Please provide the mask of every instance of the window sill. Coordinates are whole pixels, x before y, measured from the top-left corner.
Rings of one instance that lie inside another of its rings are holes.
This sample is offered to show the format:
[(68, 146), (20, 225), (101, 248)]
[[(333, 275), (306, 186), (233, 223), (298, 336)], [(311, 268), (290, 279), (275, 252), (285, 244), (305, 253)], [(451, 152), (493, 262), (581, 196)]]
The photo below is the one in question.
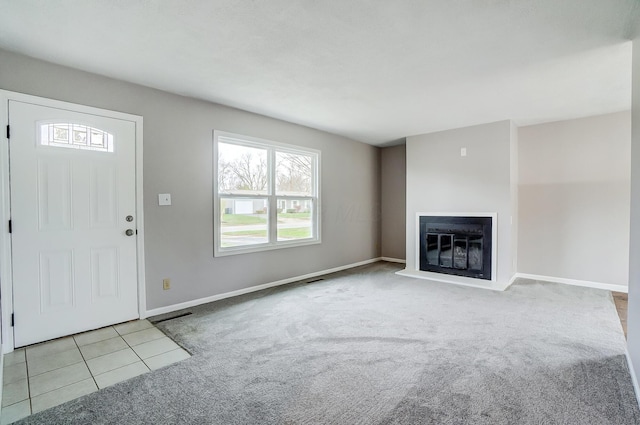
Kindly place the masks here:
[(254, 253), (291, 248), (320, 244), (322, 240), (318, 239), (310, 239), (302, 241), (288, 242), (282, 242), (275, 244), (254, 245), (246, 247), (218, 248), (214, 249), (214, 257), (221, 257), (235, 255)]

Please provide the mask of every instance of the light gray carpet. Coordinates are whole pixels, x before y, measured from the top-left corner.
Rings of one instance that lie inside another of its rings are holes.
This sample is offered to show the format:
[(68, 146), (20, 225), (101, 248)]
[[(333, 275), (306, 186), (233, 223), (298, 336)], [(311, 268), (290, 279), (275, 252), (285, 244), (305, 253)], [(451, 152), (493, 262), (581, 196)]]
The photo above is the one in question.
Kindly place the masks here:
[(289, 285), (193, 308), (192, 315), (160, 323), (159, 327), (194, 355), (190, 359), (100, 391), (25, 419), (22, 423), (39, 424), (361, 424), (639, 424), (640, 417), (624, 355), (625, 343), (610, 293), (606, 291), (522, 280), (503, 293), (406, 278), (393, 274), (400, 267), (389, 263), (379, 263), (331, 275), (316, 283)]

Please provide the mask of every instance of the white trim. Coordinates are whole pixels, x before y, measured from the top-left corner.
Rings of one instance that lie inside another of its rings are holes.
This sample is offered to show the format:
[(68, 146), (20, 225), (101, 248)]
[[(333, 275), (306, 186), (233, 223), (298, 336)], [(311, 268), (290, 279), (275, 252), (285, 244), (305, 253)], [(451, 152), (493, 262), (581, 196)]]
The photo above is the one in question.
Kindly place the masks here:
[[(427, 272), (416, 270), (404, 269), (395, 273), (403, 276), (459, 285), (463, 286), (503, 291), (512, 285), (516, 280), (520, 278), (585, 287), (627, 293), (628, 287), (620, 285), (589, 281), (571, 279), (522, 273), (515, 273), (506, 285), (502, 286), (482, 286), (483, 280), (443, 274)], [(492, 281), (483, 281), (487, 283)]]
[(216, 301), (241, 295), (262, 290), (320, 276), (341, 271), (348, 269), (378, 262), (383, 259), (379, 257), (371, 259), (320, 271), (268, 283), (258, 285), (233, 291), (202, 298), (189, 301), (164, 307), (148, 310), (145, 317), (149, 317), (172, 312)]
[(514, 277), (557, 283), (600, 289), (619, 292), (628, 293), (628, 286), (614, 284), (590, 281), (573, 279), (540, 275), (523, 273), (516, 273)]
[(405, 259), (401, 259), (389, 257), (380, 257), (381, 261), (385, 261), (389, 262), (400, 263), (406, 264), (406, 260)]
[[(4, 373), (3, 375), (4, 367), (4, 357), (2, 349), (2, 345), (0, 343), (0, 382), (4, 382)], [(3, 385), (1, 386), (0, 387), (0, 400), (2, 400), (3, 393), (3, 389), (4, 385)], [(2, 407), (0, 407), (0, 418), (2, 411)]]
[(144, 224), (143, 201), (143, 117), (135, 115), (46, 98), (15, 92), (0, 89), (0, 123), (2, 123), (2, 143), (0, 147), (0, 166), (1, 170), (0, 179), (0, 230), (0, 254), (0, 286), (2, 317), (2, 353), (12, 352), (14, 348), (14, 336), (10, 322), (13, 309), (13, 286), (11, 268), (11, 238), (7, 228), (7, 224), (10, 217), (9, 154), (5, 130), (8, 123), (8, 102), (11, 100), (96, 115), (133, 122), (136, 129), (136, 183), (137, 245), (138, 267), (137, 273), (138, 283), (138, 313), (141, 318), (146, 311), (146, 292), (144, 261)]
[(145, 257), (145, 247), (144, 243), (145, 239), (144, 222), (144, 200), (143, 177), (143, 117), (140, 116), (135, 119), (136, 135), (135, 169), (136, 200), (136, 211), (137, 217), (136, 221), (137, 265), (138, 289), (138, 310), (140, 319), (144, 319), (146, 311), (146, 279), (145, 268), (146, 264)]
[(7, 228), (10, 217), (10, 196), (9, 173), (9, 158), (8, 141), (4, 130), (8, 124), (8, 110), (9, 92), (0, 91), (0, 122), (2, 122), (2, 139), (3, 143), (0, 146), (0, 163), (1, 175), (0, 173), (1, 185), (0, 202), (2, 206), (0, 212), (0, 286), (2, 318), (1, 317), (2, 325), (1, 331), (2, 339), (2, 353), (7, 352), (13, 349), (13, 332), (10, 322), (13, 309), (12, 274), (11, 238)]
[[(434, 273), (417, 270), (413, 270), (405, 268), (405, 269), (396, 272), (397, 275), (444, 283), (481, 289), (487, 289), (497, 291), (503, 291), (508, 287), (510, 283), (502, 287), (498, 286), (492, 285), (492, 281), (488, 280), (478, 279), (438, 273)], [(483, 286), (482, 282), (486, 282), (487, 284)]]
[(640, 387), (630, 355), (628, 351), (628, 348), (625, 348), (625, 354), (632, 381), (632, 382), (637, 402), (640, 407)]
[[(497, 244), (498, 240), (497, 233), (498, 228), (497, 217), (497, 212), (416, 212), (415, 230), (419, 236), (420, 227), (420, 216), (427, 216), (464, 217), (490, 217), (492, 220), (492, 251), (491, 280), (478, 279), (460, 276), (450, 275), (428, 272), (420, 270), (420, 238), (416, 236), (414, 270), (404, 270), (405, 276), (418, 277), (421, 273), (423, 279), (434, 280), (466, 286), (471, 286), (503, 291), (509, 284), (503, 287), (495, 286), (498, 283), (497, 278)], [(483, 286), (482, 282), (492, 282), (494, 287)]]

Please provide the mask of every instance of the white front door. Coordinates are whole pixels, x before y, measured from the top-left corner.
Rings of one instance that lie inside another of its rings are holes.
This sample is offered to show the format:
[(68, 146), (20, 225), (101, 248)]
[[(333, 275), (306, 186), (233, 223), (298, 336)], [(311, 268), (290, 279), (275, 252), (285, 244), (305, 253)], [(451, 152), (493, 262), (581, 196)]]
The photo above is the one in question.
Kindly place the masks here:
[(14, 346), (18, 347), (112, 324), (138, 318), (136, 235), (135, 155), (136, 130), (134, 121), (111, 118), (69, 109), (61, 109), (18, 101), (9, 100), (9, 121), (11, 133), (9, 144), (11, 203), (14, 325)]

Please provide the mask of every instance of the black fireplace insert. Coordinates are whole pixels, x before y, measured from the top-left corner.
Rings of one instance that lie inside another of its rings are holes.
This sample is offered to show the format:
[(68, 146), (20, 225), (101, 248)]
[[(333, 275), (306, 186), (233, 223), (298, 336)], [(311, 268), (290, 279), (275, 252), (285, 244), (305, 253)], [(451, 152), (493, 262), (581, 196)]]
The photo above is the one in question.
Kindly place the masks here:
[(431, 216), (420, 216), (419, 224), (420, 250), (420, 270), (482, 279), (491, 280), (492, 228), (492, 217)]

